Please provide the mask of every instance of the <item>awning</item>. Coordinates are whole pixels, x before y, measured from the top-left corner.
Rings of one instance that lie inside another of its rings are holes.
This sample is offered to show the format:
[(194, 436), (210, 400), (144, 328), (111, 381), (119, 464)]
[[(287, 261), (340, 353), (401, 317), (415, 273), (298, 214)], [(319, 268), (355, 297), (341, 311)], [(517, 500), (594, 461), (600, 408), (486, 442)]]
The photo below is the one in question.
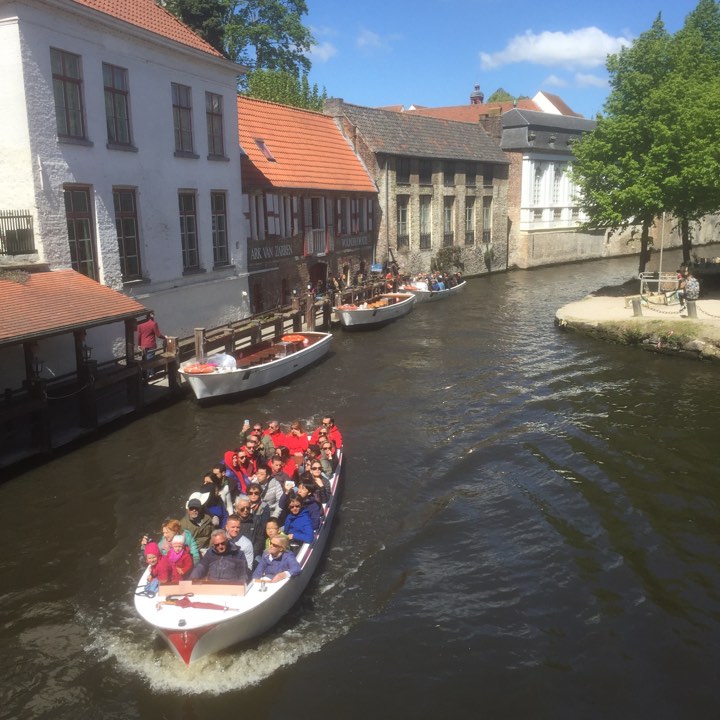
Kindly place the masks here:
[(28, 273), (16, 271), (0, 272), (0, 347), (19, 344), (29, 341), (143, 316), (149, 310), (138, 302), (73, 270), (59, 270), (50, 272)]

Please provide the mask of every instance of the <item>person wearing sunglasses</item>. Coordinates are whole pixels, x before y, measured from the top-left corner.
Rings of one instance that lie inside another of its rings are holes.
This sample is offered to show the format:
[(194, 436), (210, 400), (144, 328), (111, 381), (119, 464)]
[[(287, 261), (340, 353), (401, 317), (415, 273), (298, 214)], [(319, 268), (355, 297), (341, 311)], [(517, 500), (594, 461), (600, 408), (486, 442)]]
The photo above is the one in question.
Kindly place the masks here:
[[(328, 440), (333, 440), (338, 448), (342, 448), (342, 436), (336, 425), (332, 416), (324, 416), (320, 425), (313, 433), (310, 440), (311, 443), (318, 444), (320, 438), (326, 435)], [(323, 434), (322, 429), (327, 432)]]
[(195, 567), (190, 576), (191, 580), (204, 580), (215, 583), (245, 583), (248, 579), (248, 569), (245, 557), (238, 547), (230, 542), (224, 530), (215, 530), (211, 536), (210, 548)]
[(289, 549), (288, 539), (282, 535), (278, 535), (270, 540), (267, 551), (263, 553), (262, 557), (253, 574), (253, 579), (263, 582), (276, 583), (280, 581), (297, 575), (301, 572), (301, 568), (295, 556)]

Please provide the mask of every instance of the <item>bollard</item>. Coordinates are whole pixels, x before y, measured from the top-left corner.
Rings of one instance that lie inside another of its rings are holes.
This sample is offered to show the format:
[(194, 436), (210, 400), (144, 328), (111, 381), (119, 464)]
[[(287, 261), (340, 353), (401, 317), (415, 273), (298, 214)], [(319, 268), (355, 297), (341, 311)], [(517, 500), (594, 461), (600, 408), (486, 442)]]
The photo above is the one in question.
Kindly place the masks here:
[(642, 313), (641, 300), (638, 298), (633, 298), (632, 301), (633, 313), (634, 317), (641, 317)]
[(686, 300), (687, 314), (687, 318), (698, 318), (697, 314), (696, 301), (692, 300)]

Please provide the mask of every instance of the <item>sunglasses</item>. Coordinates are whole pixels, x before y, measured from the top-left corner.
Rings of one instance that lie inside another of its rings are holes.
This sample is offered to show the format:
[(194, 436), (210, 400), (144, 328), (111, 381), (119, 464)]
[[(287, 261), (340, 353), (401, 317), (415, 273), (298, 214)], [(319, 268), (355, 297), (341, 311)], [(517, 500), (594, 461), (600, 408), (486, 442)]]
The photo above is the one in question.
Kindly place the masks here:
[(213, 543), (213, 546), (216, 547), (223, 547), (227, 545), (227, 542), (225, 541), (220, 541), (222, 542)]
[(271, 546), (282, 550), (283, 546), (282, 544), (274, 543), (270, 543)]
[(248, 495), (260, 495), (260, 492), (255, 490), (251, 491), (248, 491)]

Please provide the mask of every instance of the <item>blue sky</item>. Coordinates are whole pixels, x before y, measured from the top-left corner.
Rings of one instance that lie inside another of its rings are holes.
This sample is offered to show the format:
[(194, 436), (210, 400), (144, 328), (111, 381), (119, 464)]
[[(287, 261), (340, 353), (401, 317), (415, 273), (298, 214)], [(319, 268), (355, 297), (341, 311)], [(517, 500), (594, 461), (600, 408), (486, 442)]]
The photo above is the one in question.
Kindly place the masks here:
[(500, 86), (515, 95), (533, 96), (542, 89), (559, 95), (576, 111), (590, 118), (601, 110), (608, 92), (605, 57), (649, 28), (659, 12), (672, 34), (682, 26), (685, 16), (697, 6), (695, 0), (413, 0), (307, 0), (309, 13), (304, 22), (311, 27), (317, 43), (312, 52), (311, 82), (326, 88), (328, 95), (361, 105), (378, 106), (394, 104), (436, 106), (466, 104), (475, 84), (479, 84), (487, 97)]

